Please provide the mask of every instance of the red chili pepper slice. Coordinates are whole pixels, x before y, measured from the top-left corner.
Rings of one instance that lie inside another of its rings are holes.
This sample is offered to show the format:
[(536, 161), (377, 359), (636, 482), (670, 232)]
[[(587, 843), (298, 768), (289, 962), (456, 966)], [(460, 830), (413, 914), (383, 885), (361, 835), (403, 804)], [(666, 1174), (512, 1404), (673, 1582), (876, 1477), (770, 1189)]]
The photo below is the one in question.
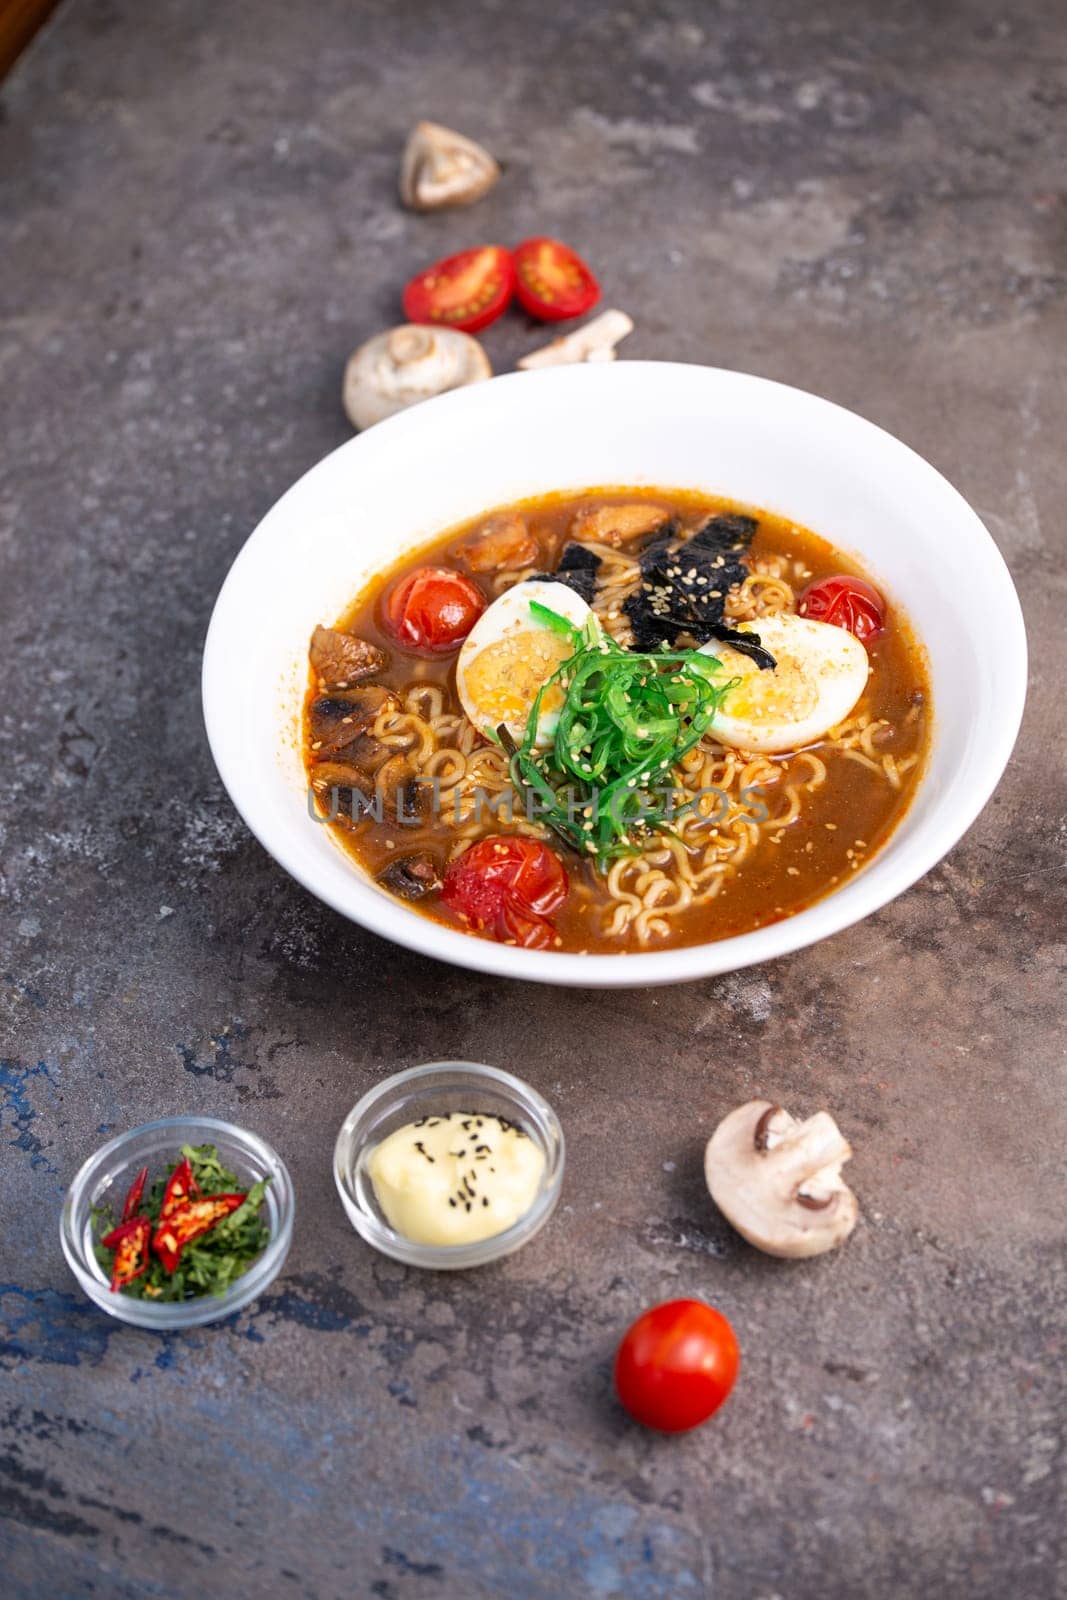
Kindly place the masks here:
[(549, 237), (535, 237), (522, 242), (513, 252), (516, 280), (516, 294), (522, 306), (531, 315), (543, 321), (562, 321), (582, 315), (596, 304), (600, 297), (600, 287), (592, 272), (579, 255), (560, 241)]
[(127, 1193), (122, 1214), (121, 1221), (125, 1223), (135, 1216), (140, 1207), (147, 1179), (148, 1169), (146, 1165), (136, 1176)]
[(166, 1185), (160, 1212), (160, 1222), (166, 1219), (176, 1209), (201, 1192), (193, 1174), (189, 1159), (183, 1157), (172, 1173)]
[(110, 1287), (112, 1291), (119, 1290), (143, 1274), (149, 1265), (149, 1246), (151, 1235), (151, 1223), (147, 1217), (136, 1217), (121, 1224), (100, 1241), (104, 1247), (114, 1251)]
[(178, 1265), (183, 1247), (210, 1229), (218, 1222), (238, 1209), (247, 1198), (247, 1194), (220, 1194), (187, 1201), (173, 1210), (161, 1220), (152, 1240), (153, 1249), (168, 1272), (173, 1272)]
[(472, 333), (485, 328), (502, 314), (512, 298), (515, 284), (515, 270), (509, 252), (501, 247), (488, 245), (467, 250), (439, 261), (410, 280), (403, 292), (402, 303), (409, 322), (425, 324), (441, 324)]

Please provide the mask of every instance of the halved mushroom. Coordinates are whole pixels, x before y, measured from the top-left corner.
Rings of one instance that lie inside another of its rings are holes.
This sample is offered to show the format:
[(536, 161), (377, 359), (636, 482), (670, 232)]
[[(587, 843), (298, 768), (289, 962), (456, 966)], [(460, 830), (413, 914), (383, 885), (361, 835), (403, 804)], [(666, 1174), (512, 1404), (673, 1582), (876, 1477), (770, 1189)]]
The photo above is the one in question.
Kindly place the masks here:
[(488, 359), (480, 344), (468, 334), (449, 328), (404, 324), (373, 337), (352, 353), (345, 370), (342, 403), (355, 428), (364, 429), (422, 400), (490, 377), (492, 373)]
[(612, 309), (604, 312), (584, 325), (521, 358), (516, 365), (524, 371), (565, 364), (610, 361), (615, 359), (615, 345), (633, 331), (634, 323), (624, 312)]
[(331, 691), (314, 699), (308, 709), (308, 727), (312, 751), (322, 759), (337, 753), (369, 730), (383, 711), (396, 709), (399, 704), (398, 698), (391, 690), (375, 684), (365, 684), (356, 688)]
[(399, 185), (402, 202), (415, 211), (429, 211), (455, 205), (466, 205), (475, 202), (490, 190), (500, 177), (500, 167), (484, 147), (454, 130), (429, 121), (422, 121), (415, 126), (410, 134), (403, 154)]
[(437, 892), (442, 884), (441, 868), (437, 860), (430, 852), (420, 851), (408, 856), (398, 858), (389, 863), (378, 875), (378, 880), (400, 898), (411, 901), (418, 900)]
[(717, 1127), (705, 1149), (705, 1177), (713, 1200), (734, 1227), (749, 1242), (766, 1253), (783, 1258), (804, 1258), (822, 1254), (843, 1242), (858, 1221), (857, 1199), (841, 1178), (841, 1168), (853, 1152), (827, 1111), (798, 1122), (778, 1104), (754, 1100), (729, 1113)]

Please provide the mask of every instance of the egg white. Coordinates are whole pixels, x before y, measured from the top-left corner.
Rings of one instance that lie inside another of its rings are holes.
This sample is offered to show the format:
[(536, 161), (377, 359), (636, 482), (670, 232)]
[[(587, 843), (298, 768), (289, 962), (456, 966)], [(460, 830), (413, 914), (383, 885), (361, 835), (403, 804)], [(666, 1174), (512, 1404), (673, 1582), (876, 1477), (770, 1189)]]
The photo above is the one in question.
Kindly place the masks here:
[[(488, 607), (462, 645), (456, 664), (456, 690), (468, 716), (479, 732), (494, 734), (503, 721), (515, 739), (521, 741), (536, 694), (562, 661), (572, 654), (575, 647), (530, 613), (532, 600), (566, 619), (578, 630), (594, 615), (585, 601), (569, 586), (554, 581), (533, 579), (514, 585)], [(538, 720), (536, 742), (541, 749), (550, 744), (558, 724), (562, 693), (551, 696), (559, 703), (544, 705)]]
[(702, 647), (702, 652), (720, 658), (727, 676), (741, 679), (728, 693), (709, 730), (723, 743), (742, 750), (773, 754), (796, 750), (817, 742), (849, 715), (865, 688), (871, 665), (864, 645), (847, 630), (790, 613), (781, 613), (738, 625), (741, 632), (752, 632), (776, 659), (775, 669), (764, 669), (726, 643), (712, 641)]

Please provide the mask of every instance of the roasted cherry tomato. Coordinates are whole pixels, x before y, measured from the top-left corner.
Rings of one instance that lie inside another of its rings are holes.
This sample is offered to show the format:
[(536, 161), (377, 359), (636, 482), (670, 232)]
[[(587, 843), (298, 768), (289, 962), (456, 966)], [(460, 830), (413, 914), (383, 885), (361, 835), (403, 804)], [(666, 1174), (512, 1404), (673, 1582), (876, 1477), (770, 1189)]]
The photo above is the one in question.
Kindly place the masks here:
[(817, 581), (804, 590), (798, 601), (799, 615), (845, 629), (865, 644), (879, 636), (885, 628), (885, 602), (874, 587), (860, 578), (842, 574)]
[(413, 278), (404, 289), (402, 300), (404, 312), (410, 322), (445, 325), (471, 333), (481, 330), (497, 319), (510, 303), (515, 289), (515, 268), (509, 252), (498, 246), (487, 245), (464, 251), (439, 261)]
[(562, 321), (582, 315), (596, 304), (600, 297), (599, 284), (583, 260), (565, 244), (549, 237), (535, 237), (521, 243), (513, 252), (518, 300), (529, 314), (543, 321)]
[(734, 1331), (724, 1315), (700, 1300), (680, 1299), (658, 1304), (639, 1317), (625, 1334), (617, 1353), (614, 1372), (616, 1390), (624, 1407), (638, 1423), (666, 1432), (680, 1432), (698, 1426), (718, 1410), (730, 1393), (739, 1371), (740, 1353)]
[(486, 599), (480, 588), (469, 577), (449, 568), (426, 567), (418, 569), (400, 581), (387, 595), (384, 607), (385, 622), (389, 630), (399, 642), (409, 649), (436, 654), (452, 650), (462, 643), (486, 607)]
[(465, 918), (472, 928), (504, 942), (537, 949), (548, 947), (554, 936), (553, 925), (546, 919), (563, 903), (569, 888), (566, 870), (556, 854), (544, 844), (521, 836), (490, 836), (475, 843), (447, 868), (441, 893), (444, 903)]

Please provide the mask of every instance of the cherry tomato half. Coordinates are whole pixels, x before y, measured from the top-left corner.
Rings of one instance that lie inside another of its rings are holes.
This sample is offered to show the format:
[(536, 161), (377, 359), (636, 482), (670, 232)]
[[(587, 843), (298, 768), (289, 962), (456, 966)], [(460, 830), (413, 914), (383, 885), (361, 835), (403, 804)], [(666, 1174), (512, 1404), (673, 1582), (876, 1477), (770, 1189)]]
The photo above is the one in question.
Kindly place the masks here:
[(700, 1300), (678, 1299), (654, 1306), (637, 1319), (624, 1336), (617, 1353), (614, 1371), (615, 1386), (622, 1405), (638, 1423), (666, 1432), (681, 1432), (698, 1426), (718, 1410), (732, 1390), (740, 1365), (740, 1350), (731, 1325), (721, 1313)]
[(546, 918), (564, 902), (569, 888), (566, 870), (556, 854), (541, 842), (519, 836), (490, 836), (475, 843), (447, 867), (441, 894), (443, 901), (478, 931), (489, 932), (495, 939), (537, 949), (545, 948), (554, 938), (554, 928)]
[(865, 644), (879, 636), (885, 628), (885, 603), (876, 589), (862, 579), (843, 574), (830, 577), (811, 584), (801, 595), (798, 602), (798, 613), (813, 620), (844, 628)]
[(521, 304), (530, 315), (545, 321), (562, 321), (582, 315), (597, 303), (601, 292), (598, 282), (584, 261), (572, 250), (560, 241), (546, 237), (535, 237), (521, 243), (513, 252), (516, 277), (516, 293)]
[(467, 250), (441, 260), (414, 277), (404, 289), (402, 299), (404, 312), (410, 322), (445, 325), (471, 333), (484, 329), (499, 317), (511, 301), (515, 287), (515, 269), (510, 253), (502, 247), (489, 245)]
[(486, 607), (486, 599), (480, 588), (468, 577), (449, 568), (423, 567), (407, 575), (386, 596), (384, 611), (386, 625), (395, 638), (409, 649), (435, 654), (452, 650), (462, 643)]

